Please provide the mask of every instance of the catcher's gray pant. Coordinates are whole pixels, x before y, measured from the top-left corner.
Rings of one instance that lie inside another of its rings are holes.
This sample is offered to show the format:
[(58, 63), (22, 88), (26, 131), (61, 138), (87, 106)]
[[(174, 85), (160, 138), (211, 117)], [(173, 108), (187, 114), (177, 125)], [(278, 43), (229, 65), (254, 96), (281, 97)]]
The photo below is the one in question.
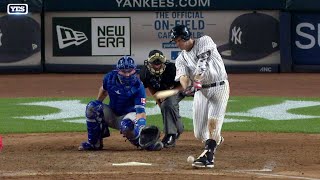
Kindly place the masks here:
[(180, 114), (179, 113), (179, 102), (185, 97), (180, 93), (176, 94), (178, 95), (174, 95), (167, 98), (162, 102), (160, 108), (161, 108), (162, 118), (163, 118), (164, 130), (163, 130), (165, 134), (171, 134), (182, 133), (184, 129), (183, 123), (182, 123)]
[(115, 115), (113, 111), (105, 104), (104, 105), (104, 111), (103, 109), (104, 115), (104, 120), (108, 126), (114, 129), (120, 130), (120, 125), (122, 120), (125, 119), (131, 119), (132, 121), (136, 119), (136, 114), (135, 112), (131, 112), (125, 115), (119, 116)]

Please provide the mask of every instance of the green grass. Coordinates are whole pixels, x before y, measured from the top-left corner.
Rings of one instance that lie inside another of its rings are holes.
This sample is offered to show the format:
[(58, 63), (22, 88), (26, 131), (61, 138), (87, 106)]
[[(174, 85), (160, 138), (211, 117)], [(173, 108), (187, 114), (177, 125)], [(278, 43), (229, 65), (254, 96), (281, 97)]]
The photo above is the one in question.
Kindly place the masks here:
[[(289, 109), (287, 112), (295, 115), (318, 116), (318, 117), (302, 119), (304, 118), (284, 120), (272, 120), (259, 117), (254, 117), (239, 115), (234, 115), (230, 113), (247, 113), (254, 108), (281, 104), (287, 100), (294, 101), (310, 101), (320, 103), (320, 98), (297, 98), (275, 97), (231, 97), (227, 109), (226, 119), (246, 120), (242, 122), (225, 122), (223, 126), (223, 131), (243, 131), (266, 132), (286, 132), (309, 133), (320, 133), (320, 105), (316, 105), (308, 107), (301, 107)], [(46, 106), (32, 105), (21, 105), (21, 103), (25, 103), (45, 101), (78, 100), (85, 106), (92, 98), (2, 98), (0, 101), (0, 134), (15, 133), (26, 133), (49, 132), (86, 132), (86, 125), (82, 123), (63, 122), (66, 120), (83, 120), (85, 123), (84, 110), (80, 110), (78, 117), (62, 118), (55, 120), (36, 120), (21, 118), (23, 116), (43, 116), (54, 113), (59, 113), (61, 109)], [(159, 126), (162, 130), (162, 119), (160, 114), (156, 115), (149, 115), (147, 119), (148, 124), (153, 124)], [(182, 119), (186, 130), (190, 132), (193, 128), (192, 118), (190, 114), (190, 117), (183, 117)], [(146, 106), (149, 108), (155, 107), (154, 103), (149, 102)], [(277, 112), (270, 111), (269, 113), (277, 118)], [(188, 98), (183, 101), (191, 101), (193, 98)]]

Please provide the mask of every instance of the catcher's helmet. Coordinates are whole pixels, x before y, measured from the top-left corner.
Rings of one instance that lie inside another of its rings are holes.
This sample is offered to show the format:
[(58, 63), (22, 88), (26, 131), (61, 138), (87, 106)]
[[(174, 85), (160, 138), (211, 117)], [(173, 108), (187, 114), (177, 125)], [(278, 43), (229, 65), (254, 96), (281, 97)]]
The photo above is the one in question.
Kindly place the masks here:
[(180, 37), (184, 40), (186, 41), (190, 39), (191, 35), (191, 33), (188, 28), (184, 25), (178, 25), (172, 28), (170, 33), (171, 39), (171, 41), (173, 41), (177, 38)]
[(136, 69), (136, 65), (134, 61), (131, 57), (127, 56), (125, 56), (119, 59), (117, 64), (116, 66), (117, 70), (133, 69)]
[[(118, 62), (116, 66), (118, 73), (118, 77), (121, 83), (126, 86), (132, 86), (136, 83), (137, 79), (136, 73), (133, 71), (136, 70), (136, 65), (134, 61), (131, 57), (127, 56), (124, 56), (118, 60)], [(123, 72), (130, 74), (128, 75), (123, 75), (121, 72)], [(132, 72), (132, 74), (129, 73)], [(118, 71), (122, 71), (120, 72)]]

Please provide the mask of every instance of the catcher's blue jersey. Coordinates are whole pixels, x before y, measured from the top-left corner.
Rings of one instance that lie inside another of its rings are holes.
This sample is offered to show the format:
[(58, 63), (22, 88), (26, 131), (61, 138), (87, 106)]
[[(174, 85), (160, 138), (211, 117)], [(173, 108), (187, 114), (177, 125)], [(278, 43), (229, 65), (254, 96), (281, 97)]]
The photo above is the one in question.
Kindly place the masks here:
[(110, 102), (109, 103), (109, 107), (112, 109), (115, 114), (119, 116), (124, 115), (130, 112), (136, 112), (135, 107), (140, 106), (141, 106), (145, 107), (146, 99), (146, 95), (145, 88), (141, 81), (138, 79), (134, 85), (130, 87), (127, 87), (120, 83), (120, 82), (117, 75), (117, 71), (111, 71), (104, 76), (103, 83), (103, 89), (107, 91), (109, 95)]

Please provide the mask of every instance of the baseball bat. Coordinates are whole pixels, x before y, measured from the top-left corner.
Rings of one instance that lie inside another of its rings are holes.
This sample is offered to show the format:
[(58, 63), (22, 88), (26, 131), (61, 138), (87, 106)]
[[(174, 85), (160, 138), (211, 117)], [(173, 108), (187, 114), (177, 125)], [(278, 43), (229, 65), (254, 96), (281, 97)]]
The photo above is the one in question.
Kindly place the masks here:
[(155, 99), (164, 99), (171, 96), (176, 94), (179, 93), (180, 90), (176, 89), (172, 89), (168, 90), (164, 90), (160, 91), (157, 92), (153, 95)]

